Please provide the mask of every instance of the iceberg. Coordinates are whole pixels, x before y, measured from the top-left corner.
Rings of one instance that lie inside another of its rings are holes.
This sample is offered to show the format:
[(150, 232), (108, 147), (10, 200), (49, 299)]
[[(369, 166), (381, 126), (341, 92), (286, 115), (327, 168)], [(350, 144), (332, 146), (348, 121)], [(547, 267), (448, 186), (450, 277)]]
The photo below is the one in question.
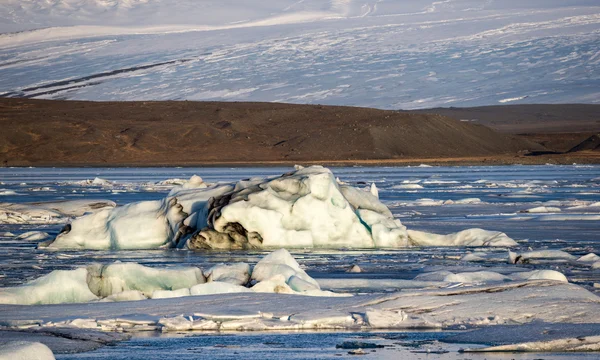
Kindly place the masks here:
[(77, 302), (86, 302), (98, 299), (98, 296), (93, 293), (88, 286), (87, 281), (88, 273), (86, 267), (73, 270), (56, 270), (39, 278), (16, 287), (0, 288), (0, 304), (16, 304), (23, 305), (46, 304), (72, 303)]
[(56, 270), (37, 279), (15, 287), (0, 288), (0, 304), (17, 304), (24, 305), (70, 303), (88, 302), (101, 299), (105, 301), (123, 301), (142, 300), (152, 296), (156, 290), (172, 290), (185, 289), (206, 282), (200, 268), (162, 269), (151, 268), (135, 263), (115, 263), (107, 265), (96, 264), (71, 270)]
[(318, 282), (311, 278), (305, 271), (301, 269), (299, 264), (291, 255), (288, 251), (284, 249), (275, 251), (266, 256), (257, 263), (252, 272), (252, 279), (259, 282), (271, 279), (277, 275), (281, 275), (285, 284), (293, 277), (312, 285), (317, 289), (320, 289)]
[(4, 344), (0, 344), (0, 360), (55, 360), (53, 353), (48, 346), (38, 342), (22, 341), (12, 341)]
[(516, 242), (504, 233), (496, 231), (491, 231), (476, 228), (465, 230), (455, 233), (444, 235), (436, 234), (413, 230), (408, 230), (409, 241), (411, 245), (418, 246), (483, 246), (506, 247), (517, 246)]
[[(72, 270), (56, 270), (35, 280), (16, 287), (0, 288), (0, 304), (14, 304), (25, 305), (92, 302), (90, 301), (109, 302), (134, 301), (150, 299), (165, 299), (191, 296), (246, 292), (269, 293), (282, 293), (299, 295), (329, 297), (342, 296), (352, 296), (348, 294), (339, 294), (329, 291), (322, 291), (317, 281), (309, 276), (286, 249), (280, 249), (267, 255), (256, 264), (253, 271), (247, 263), (219, 264), (207, 270), (208, 280), (204, 275), (201, 269), (196, 267), (174, 268), (164, 269), (148, 267), (137, 263), (126, 263), (116, 262), (108, 265), (96, 264)], [(243, 286), (253, 284), (252, 287)]]
[(251, 273), (249, 264), (245, 263), (236, 263), (231, 265), (223, 264), (219, 264), (214, 266), (207, 270), (205, 274), (208, 282), (216, 281), (230, 283), (236, 285), (246, 285), (250, 279), (250, 273)]
[(38, 245), (54, 249), (137, 249), (176, 248), (229, 250), (234, 249), (293, 248), (393, 248), (413, 246), (515, 246), (515, 242), (504, 233), (477, 229), (468, 229), (454, 234), (440, 235), (407, 229), (378, 198), (379, 191), (373, 183), (368, 189), (359, 189), (337, 181), (330, 170), (321, 166), (299, 167), (294, 171), (272, 178), (252, 178), (229, 184), (206, 185), (197, 175), (180, 186), (174, 187), (163, 200), (134, 202), (120, 207), (106, 207), (73, 220), (55, 239)]
[(86, 283), (90, 290), (99, 297), (104, 297), (130, 290), (136, 290), (141, 292), (145, 296), (150, 298), (155, 290), (176, 290), (189, 287), (206, 282), (204, 276), (201, 270), (195, 267), (172, 269), (160, 269), (148, 267), (135, 263), (121, 263), (117, 262), (109, 265), (94, 264), (87, 267), (87, 272)]

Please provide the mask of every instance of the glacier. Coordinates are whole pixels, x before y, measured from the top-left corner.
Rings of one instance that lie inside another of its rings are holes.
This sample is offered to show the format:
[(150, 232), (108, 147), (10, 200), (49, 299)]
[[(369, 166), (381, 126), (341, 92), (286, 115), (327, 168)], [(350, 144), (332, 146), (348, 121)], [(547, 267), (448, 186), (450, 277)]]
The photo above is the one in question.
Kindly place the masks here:
[(200, 2), (192, 0), (171, 1), (95, 0), (5, 0), (0, 6), (0, 94), (11, 97), (22, 96), (44, 99), (107, 100), (190, 100), (258, 101), (361, 106), (389, 109), (411, 109), (444, 106), (474, 106), (498, 104), (557, 103), (598, 103), (598, 44), (600, 12), (597, 2), (589, 0), (555, 1), (478, 0), (450, 1), (418, 0), (408, 2), (365, 0), (332, 1), (312, 0)]

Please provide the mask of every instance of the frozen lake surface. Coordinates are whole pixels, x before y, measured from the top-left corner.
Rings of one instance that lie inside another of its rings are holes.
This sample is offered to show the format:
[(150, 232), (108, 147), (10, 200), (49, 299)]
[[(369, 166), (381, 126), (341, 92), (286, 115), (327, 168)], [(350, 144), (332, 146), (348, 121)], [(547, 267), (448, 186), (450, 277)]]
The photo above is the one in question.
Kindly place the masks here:
[[(562, 250), (576, 257), (600, 251), (600, 166), (548, 166), (459, 167), (357, 167), (333, 168), (334, 175), (353, 186), (366, 188), (375, 182), (381, 200), (408, 229), (440, 233), (448, 233), (475, 227), (504, 232), (520, 244), (511, 250), (519, 254), (531, 250)], [(556, 270), (565, 274), (569, 282), (580, 285), (594, 293), (599, 294), (600, 270), (573, 261), (556, 259), (533, 259), (526, 264), (509, 265), (507, 248), (426, 247), (388, 250), (340, 249), (295, 249), (290, 251), (310, 276), (318, 280), (324, 290), (362, 294), (379, 294), (392, 293), (408, 285), (400, 280), (413, 280), (417, 275), (436, 270), (457, 272), (488, 270), (502, 274), (541, 269)], [(241, 334), (213, 333), (186, 335), (136, 335), (132, 340), (91, 352), (74, 355), (58, 355), (57, 359), (158, 359), (168, 355), (172, 359), (205, 358), (323, 358), (347, 355), (347, 350), (335, 349), (335, 345), (347, 341), (377, 342), (387, 346), (368, 357), (419, 359), (427, 355), (410, 351), (445, 349), (451, 351), (435, 358), (455, 359), (461, 346), (436, 342), (452, 332), (432, 332), (384, 333), (320, 332), (310, 333), (286, 332)], [(176, 178), (187, 179), (196, 173), (209, 183), (236, 181), (243, 178), (273, 176), (288, 172), (289, 168), (4, 168), (0, 169), (0, 201), (12, 203), (84, 199), (107, 199), (122, 205), (133, 201), (162, 199), (173, 186), (159, 181)], [(206, 269), (217, 263), (246, 262), (255, 265), (269, 250), (235, 251), (140, 250), (122, 251), (52, 251), (36, 249), (37, 241), (21, 241), (15, 237), (29, 231), (43, 231), (54, 237), (65, 224), (0, 224), (0, 287), (15, 286), (55, 270), (69, 269), (95, 262), (106, 264), (119, 260), (157, 267), (194, 266)], [(475, 355), (464, 358), (483, 359), (539, 359), (539, 354)], [(544, 354), (545, 359), (595, 358), (595, 354), (586, 355)], [(461, 258), (474, 252), (488, 254), (484, 261), (468, 261)], [(362, 273), (346, 273), (347, 268), (355, 264), (364, 269)], [(545, 212), (524, 212), (538, 207), (546, 207)], [(91, 182), (97, 177), (111, 182)]]

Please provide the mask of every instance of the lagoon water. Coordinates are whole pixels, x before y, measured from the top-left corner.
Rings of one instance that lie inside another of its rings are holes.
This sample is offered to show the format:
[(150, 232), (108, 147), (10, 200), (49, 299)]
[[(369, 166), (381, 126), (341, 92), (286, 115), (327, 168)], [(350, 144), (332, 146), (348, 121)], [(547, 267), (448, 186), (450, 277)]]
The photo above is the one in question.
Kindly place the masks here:
[[(504, 232), (520, 244), (514, 251), (541, 250), (562, 250), (578, 257), (600, 251), (600, 166), (546, 166), (452, 167), (343, 167), (331, 169), (339, 179), (352, 185), (366, 188), (374, 182), (379, 190), (380, 198), (409, 229), (440, 233), (448, 233), (475, 227)], [(108, 199), (120, 205), (134, 201), (162, 198), (173, 186), (157, 182), (177, 178), (186, 179), (195, 174), (200, 176), (207, 182), (229, 182), (252, 177), (278, 176), (291, 168), (0, 168), (0, 202), (16, 203), (81, 199)], [(340, 281), (329, 281), (331, 290), (364, 293), (397, 291), (392, 280), (411, 279), (422, 272), (435, 270), (464, 271), (490, 270), (501, 273), (510, 271), (506, 262), (508, 253), (506, 248), (435, 247), (388, 250), (339, 249), (315, 249), (293, 250), (292, 254), (311, 276), (317, 279), (380, 279), (382, 286), (363, 286), (359, 283), (340, 289)], [(212, 334), (188, 337), (139, 337), (118, 345), (79, 355), (58, 355), (58, 359), (101, 358), (153, 359), (167, 351), (170, 357), (184, 359), (208, 356), (215, 358), (255, 357), (272, 358), (275, 353), (287, 358), (304, 358), (346, 356), (347, 351), (335, 350), (335, 344), (348, 339), (376, 338), (393, 346), (377, 352), (378, 356), (398, 356), (397, 350), (415, 358), (425, 358), (425, 354), (413, 354), (402, 344), (419, 339), (423, 334), (404, 334), (408, 340), (391, 340), (393, 334), (316, 333), (312, 334)], [(134, 261), (144, 265), (166, 267), (189, 265), (207, 268), (216, 263), (242, 261), (254, 264), (269, 251), (239, 251), (217, 252), (173, 250), (97, 251), (55, 251), (37, 250), (35, 241), (18, 240), (15, 236), (28, 231), (43, 231), (54, 237), (64, 224), (0, 224), (0, 287), (15, 286), (57, 269), (68, 269), (93, 262)], [(574, 262), (539, 259), (519, 266), (525, 269), (552, 269), (564, 273), (570, 281), (598, 294), (600, 290), (594, 284), (600, 283), (600, 270), (578, 265)], [(485, 261), (460, 261), (469, 252), (484, 252), (492, 255)], [(477, 356), (469, 358), (539, 358), (532, 355), (512, 356)], [(344, 272), (355, 263), (365, 271), (357, 275)], [(545, 205), (551, 212), (529, 213), (524, 211)], [(90, 181), (97, 177), (112, 183), (94, 184)], [(433, 340), (443, 337), (444, 333), (434, 333)], [(553, 354), (551, 358), (562, 358), (568, 355)], [(455, 352), (443, 356), (456, 359)], [(323, 346), (308, 346), (317, 342)], [(329, 288), (325, 280), (322, 288)]]

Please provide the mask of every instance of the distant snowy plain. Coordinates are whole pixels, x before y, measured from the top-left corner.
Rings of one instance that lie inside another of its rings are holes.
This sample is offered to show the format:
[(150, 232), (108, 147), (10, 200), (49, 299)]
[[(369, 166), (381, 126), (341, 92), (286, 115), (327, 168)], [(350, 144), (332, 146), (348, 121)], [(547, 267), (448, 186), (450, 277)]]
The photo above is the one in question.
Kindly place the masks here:
[(484, 0), (403, 1), (361, 0), (204, 1), (182, 0), (5, 0), (0, 8), (0, 96), (92, 100), (183, 100), (268, 101), (365, 106), (389, 109), (411, 109), (438, 106), (465, 106), (525, 103), (600, 103), (600, 3), (591, 0), (549, 1)]

